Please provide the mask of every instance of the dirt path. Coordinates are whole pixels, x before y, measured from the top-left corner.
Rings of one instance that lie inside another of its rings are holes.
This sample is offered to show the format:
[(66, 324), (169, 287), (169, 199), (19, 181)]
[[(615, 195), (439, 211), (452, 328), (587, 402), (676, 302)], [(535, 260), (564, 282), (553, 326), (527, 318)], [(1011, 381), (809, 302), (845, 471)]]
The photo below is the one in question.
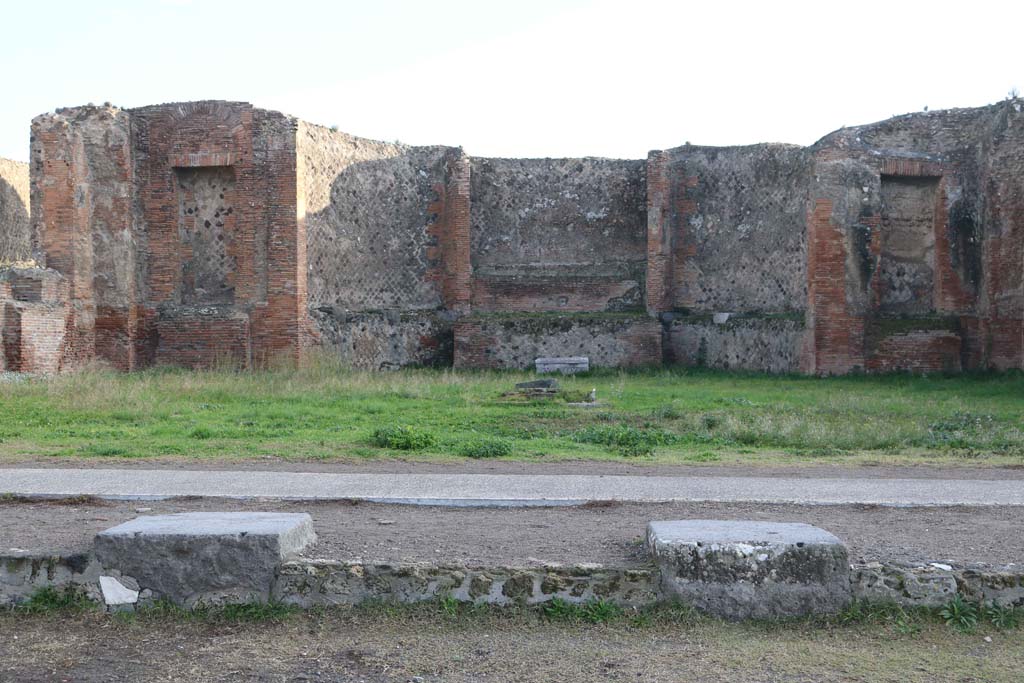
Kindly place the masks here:
[(0, 613), (0, 680), (22, 683), (136, 683), (142, 681), (264, 682), (461, 683), (478, 682), (579, 683), (597, 681), (795, 683), (951, 683), (956, 682), (1017, 683), (1024, 668), (1024, 630), (1003, 633), (989, 630), (966, 636), (938, 624), (926, 624), (920, 633), (905, 636), (885, 624), (826, 628), (803, 626), (767, 627), (703, 621), (693, 625), (571, 625), (527, 615), (473, 617), (465, 621), (399, 611), (393, 614), (333, 611), (295, 616), (280, 623), (214, 624), (171, 618), (124, 621), (96, 614), (77, 616), (24, 616)]
[(626, 566), (644, 561), (641, 542), (648, 521), (660, 519), (710, 518), (809, 522), (833, 532), (849, 545), (852, 560), (946, 561), (956, 563), (1024, 564), (1024, 508), (900, 508), (869, 506), (817, 506), (707, 503), (637, 504), (609, 504), (570, 508), (447, 508), (393, 505), (291, 502), (229, 502), (206, 499), (177, 499), (152, 502), (88, 502), (68, 505), (42, 501), (0, 503), (0, 553), (12, 548), (44, 552), (88, 550), (95, 533), (142, 514), (157, 514), (199, 510), (269, 510), (309, 512), (313, 516), (319, 540), (311, 556), (338, 560), (460, 562), (482, 565), (591, 562)]

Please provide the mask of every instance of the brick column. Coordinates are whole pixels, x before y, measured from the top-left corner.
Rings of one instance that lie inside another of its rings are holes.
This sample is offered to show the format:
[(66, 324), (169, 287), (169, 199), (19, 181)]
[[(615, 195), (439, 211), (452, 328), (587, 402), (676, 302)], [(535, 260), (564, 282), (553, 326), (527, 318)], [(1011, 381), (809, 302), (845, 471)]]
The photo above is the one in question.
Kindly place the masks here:
[(469, 313), (472, 285), (471, 248), (470, 187), (471, 164), (469, 157), (459, 148), (446, 154), (445, 165), (444, 205), (442, 216), (442, 233), (439, 237), (443, 273), (442, 280), (443, 298), (447, 309), (461, 313)]
[(832, 222), (833, 203), (830, 199), (819, 198), (814, 201), (808, 217), (808, 319), (812, 336), (812, 347), (804, 370), (811, 373), (824, 374), (842, 374), (857, 366), (864, 367), (863, 341), (864, 335), (864, 317), (850, 314), (846, 298), (846, 253), (843, 230)]
[(647, 158), (647, 250), (646, 303), (648, 312), (653, 315), (671, 309), (672, 242), (670, 213), (671, 193), (669, 174), (669, 154), (663, 151), (653, 151)]

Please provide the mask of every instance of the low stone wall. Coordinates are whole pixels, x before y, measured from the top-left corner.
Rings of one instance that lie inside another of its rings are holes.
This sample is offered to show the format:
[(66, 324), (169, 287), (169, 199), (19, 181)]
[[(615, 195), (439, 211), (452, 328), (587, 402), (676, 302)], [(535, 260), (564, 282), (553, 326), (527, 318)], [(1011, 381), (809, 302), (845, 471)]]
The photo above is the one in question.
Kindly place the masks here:
[(319, 605), (357, 604), (369, 600), (391, 600), (401, 602), (416, 602), (450, 597), (465, 602), (496, 604), (538, 604), (557, 598), (576, 603), (597, 599), (608, 600), (623, 605), (638, 606), (658, 601), (658, 572), (653, 569), (623, 569), (596, 565), (524, 567), (474, 567), (451, 565), (353, 563), (322, 560), (299, 560), (285, 563), (280, 569), (273, 588), (273, 597), (283, 602), (308, 607)]
[(537, 357), (585, 356), (589, 358), (591, 367), (628, 367), (660, 364), (662, 360), (662, 326), (654, 319), (642, 314), (575, 316), (547, 315), (490, 315), (471, 316), (458, 321), (455, 326), (455, 368), (531, 369)]
[(716, 323), (712, 315), (677, 317), (667, 323), (666, 350), (670, 362), (690, 366), (702, 366), (711, 368), (779, 373), (798, 372), (800, 368), (801, 353), (806, 335), (804, 320), (790, 317), (731, 316), (723, 322)]
[[(652, 566), (620, 568), (597, 565), (514, 567), (346, 562), (312, 559), (299, 559), (283, 563), (276, 572), (271, 591), (272, 599), (304, 607), (323, 605), (352, 605), (372, 600), (415, 602), (451, 597), (466, 602), (493, 604), (538, 604), (557, 598), (577, 603), (601, 598), (624, 606), (643, 606), (665, 599), (658, 570)], [(988, 565), (953, 566), (936, 563), (875, 562), (851, 565), (851, 597), (878, 602), (894, 602), (909, 607), (938, 607), (958, 594), (971, 601), (993, 602), (1005, 606), (1024, 606), (1024, 566), (1010, 565), (999, 567)], [(103, 567), (91, 554), (43, 555), (9, 551), (0, 557), (0, 606), (10, 606), (24, 601), (41, 588), (78, 587), (94, 600), (100, 601), (99, 575), (112, 576), (133, 589), (140, 588), (135, 580)], [(143, 585), (139, 601), (144, 602), (153, 596)]]
[(394, 369), (407, 366), (434, 366), (451, 367), (453, 360), (452, 315), (439, 311), (403, 312), (395, 311), (373, 312), (348, 312), (325, 307), (310, 310), (310, 315), (325, 352), (340, 358), (343, 363), (354, 368), (371, 370)]

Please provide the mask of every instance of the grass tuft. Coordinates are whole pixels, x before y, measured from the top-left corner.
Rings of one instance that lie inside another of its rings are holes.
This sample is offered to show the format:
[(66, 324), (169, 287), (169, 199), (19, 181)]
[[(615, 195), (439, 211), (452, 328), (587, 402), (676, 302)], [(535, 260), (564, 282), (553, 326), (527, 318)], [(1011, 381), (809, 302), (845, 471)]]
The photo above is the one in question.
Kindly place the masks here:
[(456, 444), (454, 450), (458, 455), (476, 459), (506, 457), (513, 454), (513, 443), (507, 439), (499, 438), (477, 438)]
[(14, 607), (18, 611), (33, 614), (41, 614), (67, 612), (79, 612), (96, 608), (96, 603), (89, 599), (79, 587), (69, 586), (64, 588), (44, 587), (36, 591), (24, 602)]
[(408, 425), (381, 427), (374, 431), (372, 439), (373, 443), (379, 447), (411, 451), (426, 449), (436, 444), (436, 437), (428, 431)]

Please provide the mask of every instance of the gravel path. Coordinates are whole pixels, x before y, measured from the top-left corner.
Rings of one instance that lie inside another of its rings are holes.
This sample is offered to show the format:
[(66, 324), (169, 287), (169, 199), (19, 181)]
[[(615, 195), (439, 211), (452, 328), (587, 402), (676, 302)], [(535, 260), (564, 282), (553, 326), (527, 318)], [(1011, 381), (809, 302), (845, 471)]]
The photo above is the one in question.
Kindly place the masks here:
[(95, 533), (139, 515), (204, 510), (267, 510), (308, 512), (313, 516), (319, 540), (311, 556), (338, 560), (460, 562), (484, 565), (594, 562), (612, 565), (638, 564), (644, 560), (640, 542), (649, 520), (699, 518), (796, 521), (814, 524), (833, 532), (849, 545), (852, 560), (942, 561), (956, 563), (1024, 564), (1024, 507), (897, 508), (874, 506), (813, 506), (742, 503), (603, 504), (580, 507), (526, 508), (449, 508), (399, 505), (253, 501), (240, 502), (205, 499), (179, 499), (144, 503), (92, 501), (64, 504), (51, 501), (0, 501), (0, 553), (15, 548), (37, 552), (87, 551)]

